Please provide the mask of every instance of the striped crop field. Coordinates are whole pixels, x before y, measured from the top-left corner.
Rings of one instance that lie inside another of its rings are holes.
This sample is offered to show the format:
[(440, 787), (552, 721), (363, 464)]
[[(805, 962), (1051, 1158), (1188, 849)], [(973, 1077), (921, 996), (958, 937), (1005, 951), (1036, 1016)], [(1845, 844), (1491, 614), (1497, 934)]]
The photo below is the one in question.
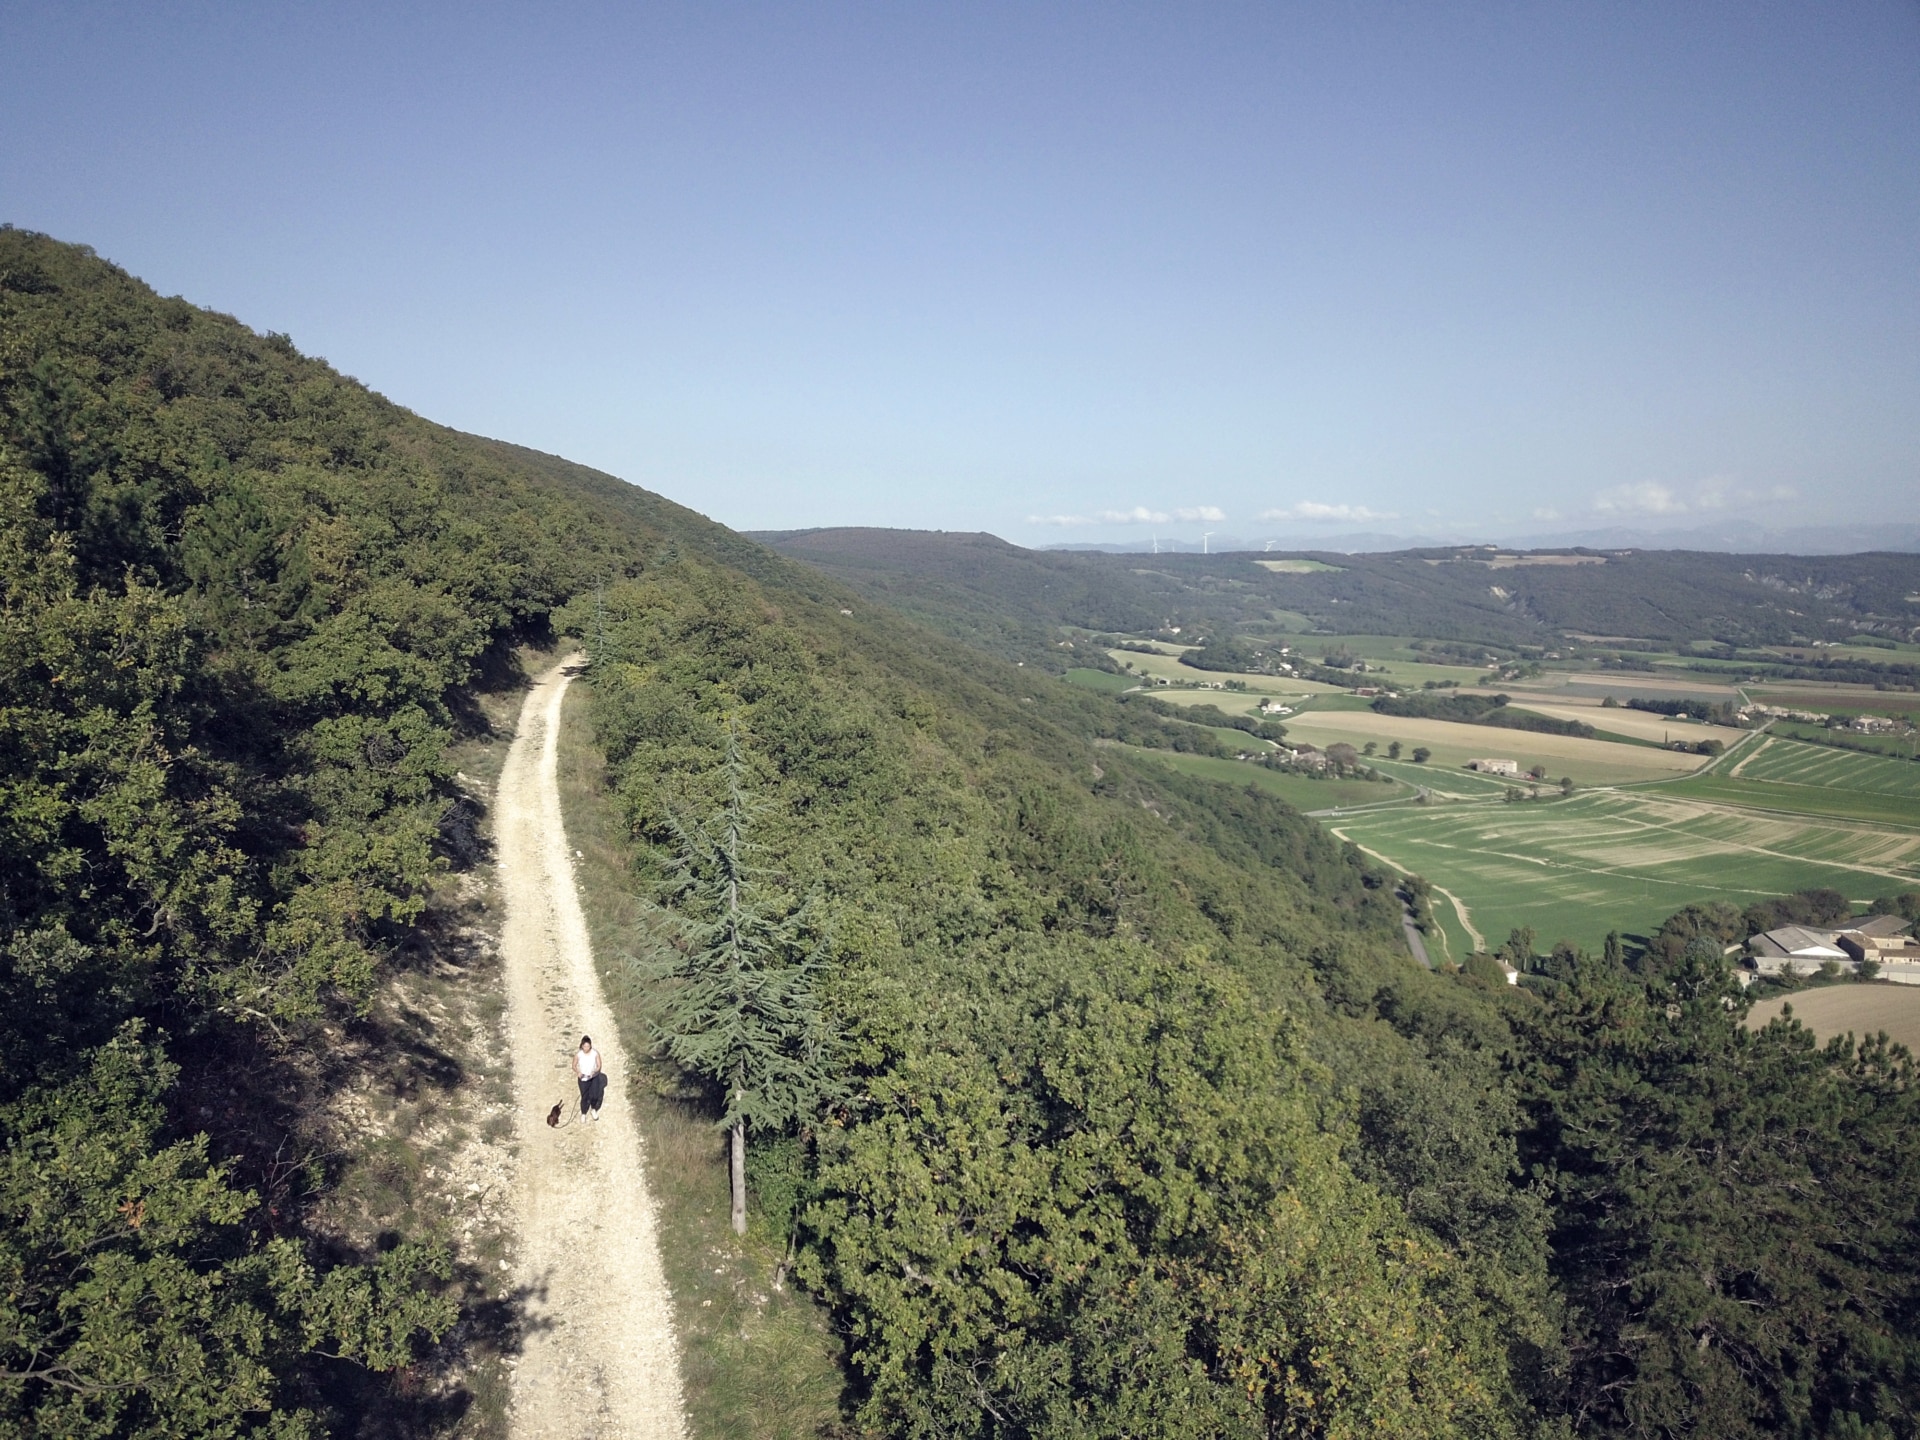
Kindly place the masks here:
[(1920, 827), (1920, 763), (1821, 746), (1769, 735), (1755, 745), (1716, 767), (1712, 773), (1662, 786), (1660, 792), (1670, 796), (1878, 824)]
[(1424, 876), (1445, 892), (1434, 905), (1446, 935), (1445, 949), (1457, 960), (1469, 948), (1499, 944), (1513, 928), (1532, 927), (1543, 949), (1561, 938), (1595, 949), (1609, 929), (1642, 934), (1688, 902), (1721, 899), (1738, 905), (1811, 886), (1831, 886), (1858, 900), (1920, 887), (1920, 820), (1908, 827), (1856, 825), (1843, 819), (1759, 813), (1701, 801), (1675, 791), (1702, 782), (1686, 781), (1637, 791), (1583, 792), (1569, 799), (1517, 804), (1440, 804), (1398, 808), (1326, 820), (1330, 829), (1394, 867)]
[[(1903, 796), (1920, 801), (1920, 763), (1768, 736), (1759, 749), (1732, 768), (1731, 777), (1759, 783), (1830, 789), (1882, 795)], [(1920, 822), (1920, 806), (1915, 817)]]

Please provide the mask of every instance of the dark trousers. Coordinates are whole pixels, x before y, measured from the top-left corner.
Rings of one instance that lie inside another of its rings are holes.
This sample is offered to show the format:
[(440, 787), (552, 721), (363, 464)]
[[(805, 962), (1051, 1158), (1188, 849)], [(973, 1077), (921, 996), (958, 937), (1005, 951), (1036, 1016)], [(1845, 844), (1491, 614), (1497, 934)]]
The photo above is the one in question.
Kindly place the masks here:
[(580, 1113), (584, 1117), (601, 1109), (606, 1087), (606, 1077), (603, 1071), (590, 1078), (578, 1081), (580, 1096)]

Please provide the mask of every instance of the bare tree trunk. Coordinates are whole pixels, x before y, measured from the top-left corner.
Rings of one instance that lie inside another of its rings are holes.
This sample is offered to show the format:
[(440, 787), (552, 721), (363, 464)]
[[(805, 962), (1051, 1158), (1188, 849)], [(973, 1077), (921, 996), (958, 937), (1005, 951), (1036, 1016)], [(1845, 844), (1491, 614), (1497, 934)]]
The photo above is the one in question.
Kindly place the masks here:
[(746, 1150), (745, 1119), (739, 1119), (732, 1128), (730, 1140), (731, 1160), (730, 1164), (732, 1205), (731, 1220), (735, 1234), (744, 1235), (746, 1231), (746, 1194), (745, 1161)]

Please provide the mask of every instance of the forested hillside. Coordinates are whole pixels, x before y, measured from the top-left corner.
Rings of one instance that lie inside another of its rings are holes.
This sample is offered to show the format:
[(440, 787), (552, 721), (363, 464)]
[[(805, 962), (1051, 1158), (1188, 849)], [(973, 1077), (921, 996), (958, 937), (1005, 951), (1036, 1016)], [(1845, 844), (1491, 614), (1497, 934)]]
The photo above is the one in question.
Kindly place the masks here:
[(1714, 639), (1731, 645), (1762, 645), (1874, 632), (1904, 637), (1920, 625), (1920, 556), (1897, 554), (1833, 557), (1765, 556), (1663, 551), (1557, 553), (1528, 559), (1479, 546), (1359, 555), (1301, 552), (1317, 568), (1293, 573), (1267, 568), (1281, 556), (1022, 551), (992, 536), (840, 529), (771, 534), (769, 543), (955, 636), (1038, 663), (1062, 664), (1059, 627), (1138, 633), (1178, 624), (1186, 633), (1273, 632), (1276, 626), (1522, 646), (1553, 645), (1571, 633), (1640, 640), (1664, 647)]
[[(947, 641), (826, 577), (606, 475), (427, 424), (271, 337), (153, 292), (85, 251), (8, 229), (0, 234), (0, 1428), (44, 1435), (311, 1434), (343, 1428), (341, 1366), (399, 1373), (465, 1320), (448, 1237), (425, 1232), (346, 1254), (309, 1224), (328, 1171), (270, 1175), (273, 1137), (318, 1108), (259, 1079), (364, 1001), (409, 938), (438, 869), (461, 862), (447, 745), (478, 724), (473, 689), (522, 641), (577, 636), (640, 894), (671, 899), (690, 826), (742, 788), (767, 905), (820, 959), (818, 1082), (804, 1108), (750, 1136), (764, 1204), (779, 1177), (795, 1232), (795, 1274), (833, 1315), (844, 1350), (847, 1433), (908, 1436), (1913, 1435), (1920, 1396), (1920, 1157), (1911, 1060), (1875, 1046), (1819, 1049), (1790, 1022), (1748, 1034), (1715, 937), (1560, 957), (1526, 989), (1420, 969), (1404, 950), (1392, 877), (1276, 799), (1145, 765), (1112, 740), (1177, 748), (1209, 733)], [(257, 1109), (259, 1143), (216, 1148), (190, 1098), (215, 1083)], [(634, 934), (638, 976), (654, 975), (663, 929)]]
[(1025, 550), (987, 534), (837, 528), (761, 535), (779, 551), (824, 569), (871, 600), (882, 602), (942, 632), (1001, 657), (1061, 670), (1075, 661), (1061, 650), (1059, 626), (1101, 631), (1146, 632), (1193, 619), (1193, 599), (1173, 577), (1114, 562), (1116, 557)]
[[(154, 293), (82, 250), (0, 230), (0, 1127), (6, 1146), (0, 1177), (0, 1429), (67, 1436), (324, 1429), (341, 1363), (395, 1372), (457, 1320), (447, 1248), (434, 1237), (408, 1237), (379, 1255), (352, 1256), (304, 1231), (304, 1216), (330, 1181), (323, 1156), (336, 1148), (309, 1128), (326, 1097), (300, 1091), (298, 1052), (319, 1042), (321, 1021), (359, 1008), (417, 921), (454, 807), (447, 741), (474, 722), (469, 687), (566, 597), (690, 532), (713, 554), (761, 555), (674, 507), (599, 475), (427, 425), (271, 337)], [(220, 1095), (228, 1153), (214, 1151), (187, 1096)]]

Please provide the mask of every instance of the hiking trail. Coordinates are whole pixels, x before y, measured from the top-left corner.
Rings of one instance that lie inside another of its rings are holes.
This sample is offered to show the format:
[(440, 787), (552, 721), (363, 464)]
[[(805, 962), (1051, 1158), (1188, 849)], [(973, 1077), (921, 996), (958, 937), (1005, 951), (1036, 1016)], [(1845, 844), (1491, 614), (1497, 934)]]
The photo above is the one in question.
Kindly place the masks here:
[[(597, 976), (562, 819), (557, 778), (558, 732), (564, 695), (577, 665), (565, 661), (541, 675), (527, 695), (498, 785), (495, 820), (499, 882), (506, 910), (502, 938), (516, 1117), (515, 1216), (518, 1240), (512, 1280), (526, 1300), (525, 1342), (514, 1366), (509, 1433), (519, 1440), (683, 1440), (686, 1432), (670, 1293), (663, 1272), (640, 1135), (624, 1089), (631, 1072)], [(592, 1034), (609, 1078), (599, 1121), (582, 1121), (570, 1059), (582, 1033)], [(545, 1118), (555, 1101), (562, 1102), (563, 1126), (549, 1129)]]

